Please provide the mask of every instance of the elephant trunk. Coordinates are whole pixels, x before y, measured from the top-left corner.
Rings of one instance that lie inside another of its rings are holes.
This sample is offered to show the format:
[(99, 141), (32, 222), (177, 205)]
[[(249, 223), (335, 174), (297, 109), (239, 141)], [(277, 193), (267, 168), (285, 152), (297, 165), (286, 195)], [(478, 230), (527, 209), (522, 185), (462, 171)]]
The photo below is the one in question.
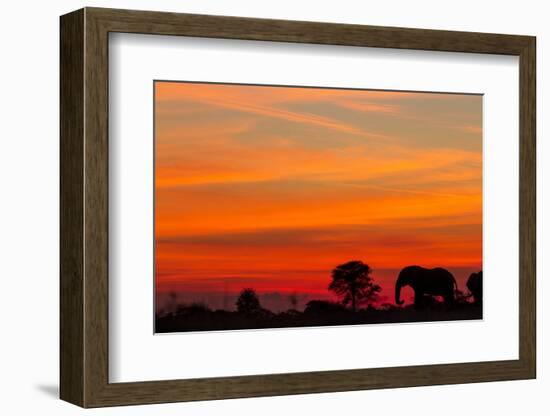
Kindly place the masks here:
[(401, 305), (405, 302), (404, 301), (400, 299), (400, 295), (402, 284), (399, 279), (396, 283), (395, 290), (395, 302), (397, 305)]

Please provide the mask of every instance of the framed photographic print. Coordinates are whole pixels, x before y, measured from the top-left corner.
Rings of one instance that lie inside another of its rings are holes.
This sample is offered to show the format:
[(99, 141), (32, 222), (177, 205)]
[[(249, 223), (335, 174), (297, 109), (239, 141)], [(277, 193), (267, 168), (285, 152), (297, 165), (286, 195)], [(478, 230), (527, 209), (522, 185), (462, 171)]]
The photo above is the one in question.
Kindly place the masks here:
[(61, 16), (61, 399), (85, 407), (92, 407), (535, 378), (536, 371), (535, 287), (535, 37), (90, 8)]

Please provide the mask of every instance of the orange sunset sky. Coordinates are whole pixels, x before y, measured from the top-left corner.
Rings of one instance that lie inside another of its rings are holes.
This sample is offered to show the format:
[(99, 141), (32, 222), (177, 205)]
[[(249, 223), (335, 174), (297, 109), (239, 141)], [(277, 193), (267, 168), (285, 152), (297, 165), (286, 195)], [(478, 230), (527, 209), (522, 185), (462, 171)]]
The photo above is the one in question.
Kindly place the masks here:
[(360, 90), (280, 87), (155, 81), (155, 231), (157, 296), (176, 290), (183, 300), (204, 302), (213, 308), (232, 308), (237, 293), (246, 286), (257, 290), (263, 304), (272, 309), (289, 309), (288, 295), (295, 291), (302, 301), (332, 298), (327, 289), (332, 268), (349, 260), (361, 260), (373, 267), (373, 278), (382, 286), (381, 301), (392, 302), (393, 286), (399, 269), (412, 264), (450, 269), (462, 290), (469, 274), (482, 268), (482, 96), (476, 95), (420, 93)]

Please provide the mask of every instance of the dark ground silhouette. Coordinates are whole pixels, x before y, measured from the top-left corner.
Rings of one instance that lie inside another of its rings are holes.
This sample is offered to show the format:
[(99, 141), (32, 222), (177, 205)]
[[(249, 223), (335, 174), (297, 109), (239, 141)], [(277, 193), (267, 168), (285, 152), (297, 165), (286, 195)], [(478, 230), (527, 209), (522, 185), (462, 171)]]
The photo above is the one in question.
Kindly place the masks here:
[[(451, 273), (442, 268), (428, 269), (417, 266), (407, 266), (400, 272), (395, 285), (395, 304), (386, 303), (378, 306), (373, 306), (381, 290), (370, 275), (373, 269), (361, 261), (351, 261), (338, 266), (333, 270), (328, 288), (341, 298), (339, 302), (331, 302), (323, 300), (310, 300), (303, 311), (292, 309), (279, 313), (275, 313), (262, 307), (258, 296), (253, 288), (244, 288), (235, 302), (236, 311), (220, 310), (212, 310), (205, 305), (198, 303), (178, 305), (174, 311), (156, 317), (155, 333), (199, 331), (328, 326), (415, 322), (451, 321), (456, 320), (474, 320), (482, 318), (482, 307), (481, 286), (482, 272), (472, 274), (467, 285), (469, 291), (465, 293), (457, 289), (455, 280)], [(410, 286), (415, 292), (414, 303), (404, 306), (399, 293), (403, 286)]]
[(303, 312), (295, 310), (290, 310), (276, 314), (262, 308), (256, 314), (247, 314), (236, 311), (230, 311), (220, 310), (212, 311), (203, 305), (195, 305), (183, 306), (173, 314), (157, 318), (156, 323), (156, 332), (174, 332), (249, 329), (293, 327), (306, 327), (367, 324), (464, 320), (482, 319), (482, 309), (481, 305), (468, 302), (457, 304), (451, 309), (441, 302), (433, 301), (432, 305), (419, 309), (412, 305), (401, 307), (387, 305), (379, 308), (371, 307), (360, 309), (355, 312), (337, 303), (322, 301), (311, 301)]

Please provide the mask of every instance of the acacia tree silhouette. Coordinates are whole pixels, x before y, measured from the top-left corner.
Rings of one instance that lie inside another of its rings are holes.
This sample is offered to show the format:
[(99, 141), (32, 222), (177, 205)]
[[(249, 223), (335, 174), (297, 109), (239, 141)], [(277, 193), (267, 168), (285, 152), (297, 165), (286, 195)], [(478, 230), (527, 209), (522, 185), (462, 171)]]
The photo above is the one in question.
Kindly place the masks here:
[(252, 315), (260, 311), (261, 308), (260, 304), (259, 299), (254, 289), (250, 288), (246, 288), (241, 291), (239, 296), (236, 302), (237, 312), (248, 315)]
[(372, 270), (369, 266), (361, 261), (355, 260), (337, 266), (332, 272), (332, 280), (327, 289), (332, 291), (342, 298), (342, 304), (347, 305), (351, 303), (351, 309), (355, 312), (358, 304), (374, 300), (382, 289), (379, 285), (375, 283), (370, 275)]

